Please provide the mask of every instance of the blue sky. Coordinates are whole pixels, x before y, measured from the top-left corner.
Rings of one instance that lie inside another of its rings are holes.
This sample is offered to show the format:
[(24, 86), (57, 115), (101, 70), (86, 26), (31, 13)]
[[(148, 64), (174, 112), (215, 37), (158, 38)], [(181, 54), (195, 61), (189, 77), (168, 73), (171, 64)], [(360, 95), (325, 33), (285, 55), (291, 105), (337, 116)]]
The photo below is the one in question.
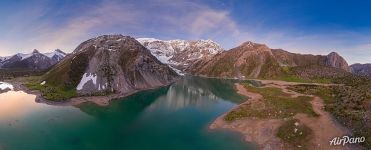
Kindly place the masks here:
[(38, 48), (42, 52), (50, 51), (59, 48), (70, 53), (80, 43), (90, 38), (104, 34), (121, 34), (136, 37), (151, 37), (161, 39), (210, 39), (219, 43), (226, 49), (232, 48), (245, 41), (250, 41), (267, 44), (270, 48), (281, 48), (292, 52), (318, 54), (327, 54), (332, 51), (338, 52), (350, 63), (371, 63), (371, 14), (369, 10), (371, 6), (371, 2), (361, 1), (343, 1), (339, 0), (321, 1), (313, 0), (309, 1), (293, 0), (289, 1), (267, 0), (231, 0), (227, 1), (217, 0), (125, 0), (118, 1), (100, 0), (21, 0), (17, 1), (4, 0), (0, 2), (0, 55), (10, 55), (20, 52), (26, 53)]

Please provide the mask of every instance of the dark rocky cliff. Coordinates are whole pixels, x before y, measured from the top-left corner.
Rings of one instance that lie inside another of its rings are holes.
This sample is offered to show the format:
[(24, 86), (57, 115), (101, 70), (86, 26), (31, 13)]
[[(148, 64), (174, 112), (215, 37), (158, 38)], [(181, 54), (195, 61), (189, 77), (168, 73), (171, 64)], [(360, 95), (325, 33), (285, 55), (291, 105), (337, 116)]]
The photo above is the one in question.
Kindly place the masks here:
[(173, 82), (179, 77), (176, 73), (166, 65), (163, 64), (151, 55), (150, 51), (133, 38), (128, 36), (116, 35), (105, 35), (85, 41), (76, 48), (73, 53), (59, 63), (43, 77), (47, 84), (51, 84), (55, 86), (60, 86), (72, 88), (75, 88), (79, 95), (100, 95), (110, 93), (119, 93), (124, 94), (139, 90), (163, 86)]

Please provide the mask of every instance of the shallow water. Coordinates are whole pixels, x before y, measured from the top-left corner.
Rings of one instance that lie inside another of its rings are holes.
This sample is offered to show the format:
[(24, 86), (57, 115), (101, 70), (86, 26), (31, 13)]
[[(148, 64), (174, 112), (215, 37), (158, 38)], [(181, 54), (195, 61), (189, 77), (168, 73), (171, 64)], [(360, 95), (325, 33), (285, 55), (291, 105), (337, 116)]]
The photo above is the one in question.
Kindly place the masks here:
[(0, 95), (0, 149), (20, 150), (25, 149), (30, 150), (57, 149), (74, 149), (78, 150), (91, 149), (108, 149), (145, 150), (149, 149), (170, 150), (210, 149), (217, 150), (252, 149), (251, 144), (244, 142), (241, 135), (229, 131), (217, 130), (209, 130), (208, 126), (215, 118), (229, 110), (244, 99), (233, 90), (233, 81), (229, 80), (210, 79), (195, 77), (188, 77), (170, 86), (154, 90), (144, 91), (122, 99), (113, 101), (108, 107), (100, 107), (94, 104), (88, 103), (76, 107), (68, 106), (52, 106), (44, 104), (35, 103), (35, 96), (20, 92), (11, 91)]

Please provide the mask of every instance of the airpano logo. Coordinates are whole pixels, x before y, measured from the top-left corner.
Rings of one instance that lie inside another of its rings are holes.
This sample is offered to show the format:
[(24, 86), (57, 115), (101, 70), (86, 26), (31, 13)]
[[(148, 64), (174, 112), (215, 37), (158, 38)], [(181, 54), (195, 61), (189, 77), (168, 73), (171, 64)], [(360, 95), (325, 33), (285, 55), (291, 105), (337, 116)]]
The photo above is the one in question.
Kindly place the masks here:
[(342, 138), (338, 137), (336, 137), (330, 141), (330, 145), (340, 145), (344, 146), (346, 144), (350, 144), (361, 143), (365, 142), (366, 138), (365, 140), (365, 137), (355, 137), (343, 136)]

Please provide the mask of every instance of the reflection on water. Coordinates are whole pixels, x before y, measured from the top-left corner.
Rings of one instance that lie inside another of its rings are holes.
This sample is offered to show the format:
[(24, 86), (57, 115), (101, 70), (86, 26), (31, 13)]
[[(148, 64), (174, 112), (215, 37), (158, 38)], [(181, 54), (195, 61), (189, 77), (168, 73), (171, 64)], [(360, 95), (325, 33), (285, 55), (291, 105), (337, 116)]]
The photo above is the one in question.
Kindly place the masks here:
[[(204, 109), (211, 107), (215, 104), (224, 100), (216, 95), (228, 95), (233, 98), (227, 100), (234, 102), (238, 102), (242, 100), (240, 96), (236, 94), (230, 94), (234, 93), (233, 88), (229, 89), (227, 87), (233, 87), (233, 81), (227, 81), (223, 84), (220, 80), (200, 78), (196, 77), (186, 77), (186, 78), (173, 85), (169, 87), (167, 93), (158, 98), (148, 109), (165, 108), (171, 110), (178, 110), (187, 107), (196, 107)], [(223, 94), (227, 92), (229, 94)]]
[(231, 132), (208, 130), (208, 125), (217, 117), (243, 101), (243, 98), (234, 91), (233, 86), (234, 82), (229, 80), (208, 79), (195, 77), (187, 77), (168, 87), (145, 91), (114, 101), (108, 107), (100, 107), (91, 103), (83, 104), (77, 108), (69, 106), (53, 106), (35, 103), (35, 96), (13, 91), (0, 94), (0, 149), (15, 149), (39, 150), (50, 149), (76, 149), (80, 150), (89, 149), (110, 149), (141, 150), (154, 149), (169, 150), (210, 149), (214, 150), (235, 149), (251, 149), (251, 147), (243, 141), (240, 135)]
[[(176, 110), (186, 107), (206, 107), (211, 104), (214, 100), (215, 104), (216, 102), (219, 98), (218, 98), (213, 94), (205, 91), (201, 89), (195, 89), (191, 87), (175, 85), (170, 87), (166, 94), (158, 98), (154, 103), (150, 105), (149, 109), (153, 109), (158, 107)], [(211, 100), (212, 101), (204, 101), (202, 100), (203, 98)]]
[(37, 110), (38, 107), (42, 107), (39, 105), (35, 105), (35, 104), (34, 100), (36, 96), (27, 94), (21, 91), (16, 92), (14, 91), (9, 91), (9, 92), (1, 94), (0, 95), (0, 122), (7, 119), (12, 118), (21, 118), (27, 115), (34, 110)]
[(21, 91), (10, 91), (5, 93), (0, 94), (0, 150), (21, 150), (25, 149), (29, 150), (58, 149), (65, 149), (62, 142), (65, 137), (72, 136), (75, 129), (79, 130), (82, 124), (91, 122), (92, 118), (82, 112), (78, 109), (70, 106), (52, 106), (35, 102), (36, 95), (27, 94)]
[(185, 77), (185, 79), (179, 84), (183, 84), (185, 86), (195, 89), (200, 90), (204, 90), (208, 93), (211, 93), (216, 96), (227, 101), (230, 101), (234, 103), (242, 103), (245, 99), (245, 98), (235, 92), (234, 85), (234, 84), (239, 81), (235, 80), (222, 80), (213, 78), (209, 78), (197, 77), (191, 76), (193, 77)]
[(136, 94), (128, 96), (129, 97), (122, 99), (124, 100), (115, 100), (110, 103), (109, 107), (100, 107), (94, 104), (90, 103), (85, 104), (81, 106), (79, 106), (79, 109), (89, 115), (97, 119), (111, 120), (116, 120), (116, 118), (120, 118), (120, 121), (125, 122), (126, 122), (130, 121), (134, 119), (143, 111), (156, 100), (163, 95), (167, 94), (168, 88), (168, 87), (158, 89), (140, 92)]

